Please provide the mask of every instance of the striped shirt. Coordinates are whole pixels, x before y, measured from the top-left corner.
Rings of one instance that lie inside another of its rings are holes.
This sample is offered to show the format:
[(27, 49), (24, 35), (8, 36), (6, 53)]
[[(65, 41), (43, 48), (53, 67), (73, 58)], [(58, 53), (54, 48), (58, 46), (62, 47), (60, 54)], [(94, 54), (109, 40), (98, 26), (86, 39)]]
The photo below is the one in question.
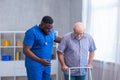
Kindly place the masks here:
[[(61, 41), (62, 42), (58, 45), (58, 49), (57, 50), (62, 53), (63, 53), (64, 57), (64, 60), (65, 62), (68, 67), (86, 67), (88, 62), (89, 51), (90, 52), (95, 51), (96, 49), (96, 47), (93, 39), (89, 34), (85, 33), (84, 34), (82, 38), (78, 40), (78, 39), (75, 38), (74, 33), (75, 32), (70, 32), (72, 33), (69, 33), (65, 35), (64, 36)], [(80, 69), (75, 69), (71, 71), (71, 75), (75, 76), (84, 75), (86, 74), (86, 70), (84, 69), (80, 70), (82, 69), (78, 70)], [(67, 74), (68, 74), (68, 71), (64, 72)]]

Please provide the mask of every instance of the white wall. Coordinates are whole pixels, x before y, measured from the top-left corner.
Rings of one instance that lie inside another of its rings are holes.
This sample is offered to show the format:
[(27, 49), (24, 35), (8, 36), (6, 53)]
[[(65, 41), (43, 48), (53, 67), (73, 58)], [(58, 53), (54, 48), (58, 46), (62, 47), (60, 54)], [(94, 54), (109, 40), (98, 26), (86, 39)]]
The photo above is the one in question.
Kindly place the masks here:
[(73, 25), (75, 21), (81, 21), (82, 11), (82, 0), (75, 0), (77, 1), (72, 0), (68, 1), (70, 0), (0, 0), (0, 31), (19, 31), (19, 30), (23, 31), (27, 29), (36, 24), (39, 24), (43, 16), (48, 15), (52, 16), (55, 22), (55, 29), (58, 30), (60, 35), (62, 35), (68, 32), (72, 31)]

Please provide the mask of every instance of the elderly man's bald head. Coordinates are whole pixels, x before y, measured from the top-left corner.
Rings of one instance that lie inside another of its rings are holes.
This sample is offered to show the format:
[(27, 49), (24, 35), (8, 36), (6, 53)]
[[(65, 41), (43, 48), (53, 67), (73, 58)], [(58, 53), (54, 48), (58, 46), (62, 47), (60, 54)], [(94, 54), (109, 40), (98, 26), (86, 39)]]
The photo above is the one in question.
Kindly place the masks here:
[(81, 38), (83, 35), (84, 31), (84, 27), (82, 23), (80, 22), (76, 22), (73, 29), (74, 31), (75, 37), (77, 38)]
[(76, 22), (73, 29), (74, 31), (79, 33), (80, 31), (80, 33), (83, 32), (84, 32), (84, 27), (82, 23), (80, 22)]

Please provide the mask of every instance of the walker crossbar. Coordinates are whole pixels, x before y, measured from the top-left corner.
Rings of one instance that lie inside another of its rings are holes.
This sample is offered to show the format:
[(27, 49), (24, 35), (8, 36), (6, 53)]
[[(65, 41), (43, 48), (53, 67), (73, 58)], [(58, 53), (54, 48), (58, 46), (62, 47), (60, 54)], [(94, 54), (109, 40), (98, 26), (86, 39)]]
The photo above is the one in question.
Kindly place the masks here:
[(88, 80), (92, 80), (92, 78), (91, 69), (93, 68), (89, 67), (70, 67), (68, 68), (69, 72), (69, 80), (71, 80), (70, 77), (71, 79), (70, 75), (71, 73), (71, 69), (88, 69), (89, 74), (88, 79)]

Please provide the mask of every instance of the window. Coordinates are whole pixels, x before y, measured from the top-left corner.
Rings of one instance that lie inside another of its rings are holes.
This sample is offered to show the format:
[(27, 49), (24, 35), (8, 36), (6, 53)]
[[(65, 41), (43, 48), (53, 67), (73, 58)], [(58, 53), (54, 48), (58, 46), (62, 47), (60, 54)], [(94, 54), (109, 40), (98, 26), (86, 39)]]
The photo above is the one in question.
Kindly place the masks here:
[[(113, 62), (114, 62), (116, 57), (115, 53), (116, 53), (117, 37), (117, 27), (118, 27), (117, 23), (118, 19), (117, 20), (118, 16), (118, 0), (93, 0), (89, 1), (87, 6), (89, 6), (87, 10), (88, 10), (87, 12), (88, 20), (86, 25), (89, 30), (88, 30), (92, 35), (95, 41), (97, 48), (95, 56), (95, 59), (104, 61)], [(84, 18), (83, 16), (83, 20), (84, 22)]]

